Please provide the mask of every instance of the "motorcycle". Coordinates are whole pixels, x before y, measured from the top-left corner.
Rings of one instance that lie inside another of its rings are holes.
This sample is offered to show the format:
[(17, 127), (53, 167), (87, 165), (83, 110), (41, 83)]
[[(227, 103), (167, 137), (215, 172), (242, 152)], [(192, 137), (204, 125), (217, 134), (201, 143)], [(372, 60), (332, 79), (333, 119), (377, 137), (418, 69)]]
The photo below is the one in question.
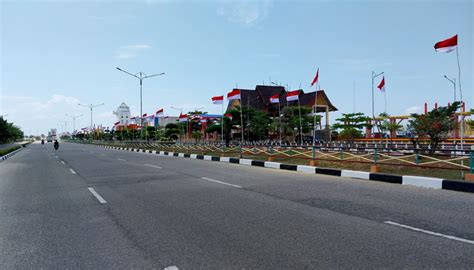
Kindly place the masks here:
[(54, 146), (55, 150), (58, 150), (59, 146), (59, 144), (56, 140), (54, 143)]
[(41, 142), (42, 145), (44, 145), (44, 139), (42, 139)]

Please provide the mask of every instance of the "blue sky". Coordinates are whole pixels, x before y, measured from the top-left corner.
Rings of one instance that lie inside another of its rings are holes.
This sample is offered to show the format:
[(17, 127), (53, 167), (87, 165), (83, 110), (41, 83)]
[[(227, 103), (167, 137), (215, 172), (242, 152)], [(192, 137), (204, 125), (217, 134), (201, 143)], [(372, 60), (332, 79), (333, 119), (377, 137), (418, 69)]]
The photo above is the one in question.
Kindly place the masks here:
[[(139, 113), (139, 81), (116, 70), (117, 66), (135, 73), (141, 71), (148, 74), (166, 72), (165, 76), (147, 79), (144, 83), (144, 112), (151, 113), (162, 106), (167, 114), (174, 115), (179, 114), (169, 106), (184, 107), (186, 111), (205, 106), (206, 112), (219, 113), (221, 108), (210, 103), (211, 96), (226, 93), (238, 84), (240, 88), (253, 89), (256, 84), (269, 83), (269, 78), (294, 90), (301, 84), (306, 92), (316, 70), (320, 67), (320, 84), (339, 111), (330, 116), (334, 119), (344, 112), (353, 112), (354, 82), (356, 95), (356, 110), (371, 115), (371, 71), (385, 72), (388, 114), (399, 115), (420, 111), (424, 102), (445, 104), (453, 99), (452, 85), (442, 76), (457, 77), (456, 53), (436, 53), (432, 47), (436, 42), (458, 33), (463, 95), (468, 107), (473, 108), (473, 1), (278, 1), (196, 1), (151, 0), (147, 1), (43, 1), (1, 1), (0, 113), (19, 125), (28, 133), (44, 132), (53, 127), (59, 128), (68, 119), (68, 129), (72, 131), (72, 123), (64, 114), (85, 114), (76, 121), (76, 128), (88, 126), (89, 111), (76, 103), (106, 103), (94, 112), (94, 123), (111, 126), (115, 119), (112, 113), (122, 101), (130, 105), (134, 115)], [(384, 110), (383, 94), (376, 92), (376, 114)]]

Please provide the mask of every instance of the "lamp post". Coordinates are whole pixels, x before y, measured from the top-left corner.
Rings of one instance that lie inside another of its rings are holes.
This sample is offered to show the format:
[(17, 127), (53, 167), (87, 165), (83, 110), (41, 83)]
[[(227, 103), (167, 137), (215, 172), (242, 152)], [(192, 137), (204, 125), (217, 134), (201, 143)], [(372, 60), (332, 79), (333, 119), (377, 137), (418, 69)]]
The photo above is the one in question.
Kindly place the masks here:
[(144, 79), (157, 76), (163, 75), (165, 74), (164, 72), (162, 73), (150, 75), (146, 75), (145, 73), (141, 72), (134, 74), (131, 73), (118, 67), (116, 67), (116, 69), (125, 73), (138, 79), (139, 79), (140, 85), (140, 121), (141, 133), (141, 137), (143, 137), (143, 121), (142, 116), (143, 118), (142, 105), (142, 84)]
[[(375, 121), (375, 117), (374, 100), (374, 79), (379, 76), (384, 74), (384, 72), (381, 72), (377, 74), (373, 71), (372, 72), (372, 81), (371, 79), (372, 85), (372, 121)], [(372, 127), (372, 133), (373, 131), (373, 125)]]
[(82, 117), (83, 116), (82, 114), (78, 115), (74, 114), (75, 115), (64, 114), (67, 116), (71, 118), (72, 118), (73, 122), (73, 129), (72, 133), (74, 133), (75, 129), (75, 122), (76, 118)]
[(453, 84), (454, 94), (454, 103), (456, 100), (456, 78), (451, 79), (445, 75), (444, 74), (444, 78), (451, 82)]
[[(90, 130), (91, 134), (92, 134), (93, 120), (92, 115), (93, 117), (93, 109), (100, 106), (104, 105), (104, 103), (102, 103), (97, 105), (89, 104), (91, 105), (86, 105), (78, 103), (79, 107), (80, 106), (86, 107), (90, 109)], [(92, 135), (91, 138), (90, 140), (92, 141)]]

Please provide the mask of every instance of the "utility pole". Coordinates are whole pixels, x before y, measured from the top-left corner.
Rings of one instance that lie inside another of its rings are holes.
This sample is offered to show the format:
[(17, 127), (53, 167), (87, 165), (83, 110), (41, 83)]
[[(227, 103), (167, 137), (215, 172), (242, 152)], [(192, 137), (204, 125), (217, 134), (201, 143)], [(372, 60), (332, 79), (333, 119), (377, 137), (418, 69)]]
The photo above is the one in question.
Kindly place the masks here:
[[(80, 106), (86, 107), (90, 109), (90, 131), (92, 135), (93, 120), (93, 109), (100, 106), (104, 105), (104, 103), (102, 103), (97, 105), (89, 104), (91, 105), (86, 105), (78, 103), (79, 107)], [(90, 138), (91, 142), (92, 140), (92, 136)]]
[(75, 131), (76, 130), (75, 128), (75, 124), (76, 118), (82, 117), (83, 116), (82, 114), (78, 115), (74, 114), (75, 115), (64, 114), (67, 116), (71, 118), (72, 118), (73, 122), (73, 129), (71, 135), (72, 137), (72, 135)]
[(141, 72), (134, 74), (131, 73), (118, 67), (116, 67), (116, 69), (125, 73), (138, 79), (139, 79), (140, 87), (140, 117), (141, 137), (143, 137), (143, 122), (142, 99), (142, 88), (143, 80), (147, 78), (163, 75), (165, 74), (164, 72), (162, 73), (150, 75), (146, 75), (145, 73)]

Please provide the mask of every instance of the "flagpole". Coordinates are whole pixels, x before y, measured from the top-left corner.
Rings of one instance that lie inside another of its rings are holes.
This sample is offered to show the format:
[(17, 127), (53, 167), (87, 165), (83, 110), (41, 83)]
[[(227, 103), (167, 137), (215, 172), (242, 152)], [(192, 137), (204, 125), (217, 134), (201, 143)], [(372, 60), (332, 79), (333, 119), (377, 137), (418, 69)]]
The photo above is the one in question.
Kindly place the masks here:
[(386, 115), (387, 112), (387, 108), (386, 95), (386, 91), (384, 88), (384, 104), (385, 102), (384, 106), (385, 104), (385, 108), (384, 111)]
[(279, 124), (279, 142), (281, 148), (282, 138), (282, 129), (281, 118), (280, 103), (280, 98), (279, 96), (278, 104), (278, 108)]
[(303, 143), (302, 134), (302, 126), (301, 113), (301, 109), (299, 97), (299, 92), (298, 95), (298, 102), (299, 112), (300, 132), (300, 143), (301, 147), (303, 144), (302, 141)]
[[(461, 82), (461, 77), (460, 64), (459, 57), (458, 48), (456, 45), (456, 52), (458, 68), (458, 84), (460, 93), (461, 109), (461, 123), (460, 134), (461, 152), (463, 155), (464, 135), (464, 124), (463, 105), (464, 105), (462, 93)], [(465, 165), (462, 163), (464, 163), (462, 159), (460, 164)]]
[(315, 98), (314, 106), (313, 117), (313, 147), (315, 146), (316, 132), (316, 119), (317, 103), (317, 94), (318, 88), (316, 83)]
[(221, 136), (222, 148), (224, 151), (224, 103), (222, 99), (222, 106), (221, 113), (222, 111), (221, 120)]
[(241, 126), (241, 146), (243, 146), (244, 136), (243, 123), (243, 119), (242, 104), (242, 95), (240, 98), (240, 110)]

